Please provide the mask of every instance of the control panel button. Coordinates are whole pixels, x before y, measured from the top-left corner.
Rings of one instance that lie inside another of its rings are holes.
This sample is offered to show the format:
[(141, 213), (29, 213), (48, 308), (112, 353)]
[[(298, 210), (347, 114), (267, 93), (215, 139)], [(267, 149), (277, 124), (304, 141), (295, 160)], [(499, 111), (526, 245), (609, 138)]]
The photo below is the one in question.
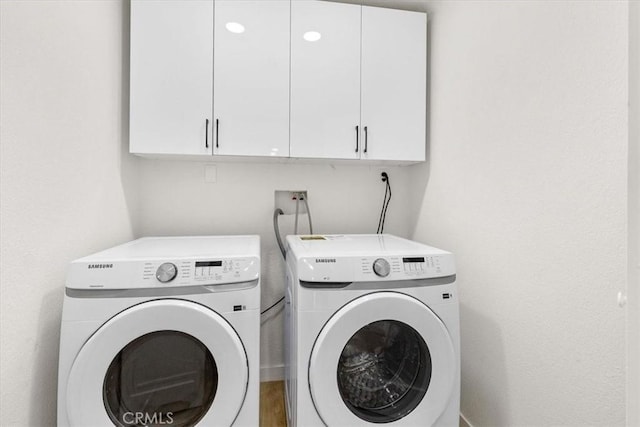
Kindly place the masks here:
[(390, 271), (390, 265), (388, 261), (382, 258), (379, 258), (374, 261), (373, 265), (373, 269), (376, 275), (380, 277), (386, 277), (389, 275)]
[(167, 283), (173, 280), (177, 275), (177, 268), (175, 264), (168, 262), (159, 266), (156, 272), (156, 279), (162, 283)]

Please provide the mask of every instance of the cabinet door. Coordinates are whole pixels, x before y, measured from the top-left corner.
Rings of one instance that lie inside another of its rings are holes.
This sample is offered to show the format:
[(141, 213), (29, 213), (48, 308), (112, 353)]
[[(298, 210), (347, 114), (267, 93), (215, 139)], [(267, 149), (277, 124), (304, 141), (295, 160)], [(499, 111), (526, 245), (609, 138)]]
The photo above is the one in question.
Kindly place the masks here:
[(291, 6), (291, 157), (302, 157), (356, 159), (360, 157), (361, 146), (356, 144), (358, 135), (356, 129), (360, 121), (360, 34), (361, 6), (328, 2), (298, 1), (293, 0)]
[(214, 155), (289, 156), (289, 95), (290, 7), (289, 2), (280, 0), (255, 0), (251, 1), (235, 0), (217, 0), (215, 4), (214, 95), (214, 126), (215, 140)]
[(363, 7), (362, 24), (362, 112), (363, 140), (366, 150), (362, 155), (362, 159), (425, 161), (426, 142), (425, 138), (426, 118), (426, 15), (422, 13), (369, 7)]
[(134, 0), (131, 5), (130, 116), (130, 152), (135, 153), (184, 154), (212, 154), (211, 133), (213, 81), (213, 0)]

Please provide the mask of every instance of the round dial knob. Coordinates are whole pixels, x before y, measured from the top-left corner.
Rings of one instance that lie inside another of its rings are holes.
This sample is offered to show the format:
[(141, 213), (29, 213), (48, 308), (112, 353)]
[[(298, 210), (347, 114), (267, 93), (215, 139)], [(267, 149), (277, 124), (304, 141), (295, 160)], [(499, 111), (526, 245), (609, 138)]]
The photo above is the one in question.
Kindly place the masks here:
[(159, 266), (156, 272), (156, 279), (162, 283), (166, 283), (172, 281), (176, 277), (177, 273), (177, 268), (175, 264), (168, 262)]
[(389, 275), (390, 271), (390, 266), (389, 262), (384, 259), (380, 258), (374, 261), (373, 265), (373, 269), (376, 275), (380, 277), (386, 277)]

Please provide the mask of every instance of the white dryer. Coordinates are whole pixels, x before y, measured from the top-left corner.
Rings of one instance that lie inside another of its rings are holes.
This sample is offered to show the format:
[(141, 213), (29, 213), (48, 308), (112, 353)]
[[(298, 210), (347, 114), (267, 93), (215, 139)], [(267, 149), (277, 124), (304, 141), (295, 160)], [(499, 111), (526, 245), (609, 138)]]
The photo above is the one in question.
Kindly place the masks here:
[(58, 395), (58, 426), (131, 426), (154, 425), (189, 426), (257, 426), (259, 417), (260, 246), (258, 236), (215, 237), (184, 237), (144, 238), (71, 262), (68, 273), (61, 326)]
[(329, 235), (325, 236), (287, 236), (287, 288), (285, 297), (286, 405), (289, 426), (371, 426), (383, 424), (390, 426), (458, 426), (460, 385), (459, 312), (453, 254), (391, 235)]

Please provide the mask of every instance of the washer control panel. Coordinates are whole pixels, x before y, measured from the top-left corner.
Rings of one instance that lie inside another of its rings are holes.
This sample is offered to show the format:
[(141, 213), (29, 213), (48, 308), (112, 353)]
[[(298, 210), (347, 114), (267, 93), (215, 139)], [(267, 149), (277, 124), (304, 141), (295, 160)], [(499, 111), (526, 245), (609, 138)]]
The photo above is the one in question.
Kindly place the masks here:
[(455, 275), (455, 268), (453, 255), (449, 253), (442, 254), (406, 255), (395, 255), (373, 254), (369, 256), (315, 257), (305, 257), (297, 259), (299, 280), (314, 282), (349, 282), (372, 281), (390, 281), (424, 279), (443, 277)]
[(443, 257), (438, 255), (431, 256), (419, 256), (399, 257), (377, 258), (362, 258), (360, 273), (365, 277), (374, 277), (401, 280), (402, 279), (415, 279), (431, 277), (440, 277), (444, 275), (453, 274), (450, 270), (449, 266), (443, 266), (443, 262), (448, 265), (448, 260), (443, 261)]
[(334, 283), (335, 288), (345, 283), (362, 282), (380, 282), (445, 278), (453, 278), (456, 274), (454, 255), (450, 252), (409, 240), (386, 234), (355, 234), (345, 235), (287, 236), (287, 263), (296, 274), (296, 279), (305, 282)]
[(441, 271), (440, 261), (439, 257), (403, 257), (402, 259), (403, 269), (406, 275), (414, 275), (418, 276), (422, 274), (426, 271), (432, 271), (436, 273), (440, 273)]

